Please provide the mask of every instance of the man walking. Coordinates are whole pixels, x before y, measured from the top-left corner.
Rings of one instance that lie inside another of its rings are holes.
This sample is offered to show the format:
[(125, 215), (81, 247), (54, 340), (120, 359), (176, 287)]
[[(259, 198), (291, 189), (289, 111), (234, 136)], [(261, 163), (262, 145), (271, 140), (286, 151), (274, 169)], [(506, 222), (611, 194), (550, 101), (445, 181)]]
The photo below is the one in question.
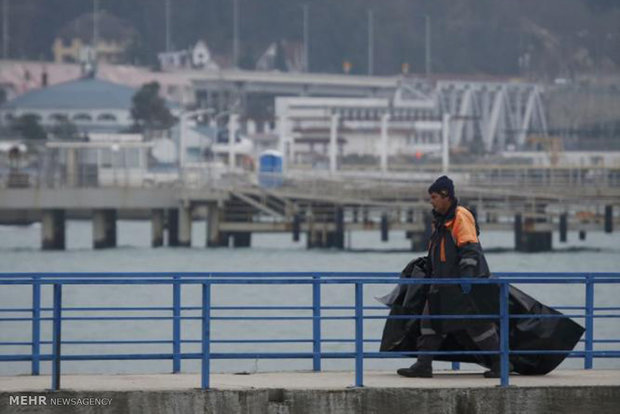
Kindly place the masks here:
[[(430, 202), (433, 206), (434, 228), (430, 241), (426, 265), (428, 278), (453, 278), (490, 277), (490, 272), (478, 238), (479, 231), (475, 218), (471, 212), (458, 204), (452, 180), (446, 176), (441, 176), (429, 188)], [(417, 341), (418, 351), (430, 353), (419, 356), (416, 363), (408, 368), (401, 368), (397, 372), (401, 376), (432, 378), (432, 353), (439, 350), (447, 335), (451, 334), (460, 342), (470, 344), (483, 351), (497, 351), (499, 347), (499, 340), (496, 323), (488, 320), (472, 319), (422, 319), (420, 326), (420, 335)], [(463, 283), (459, 285), (431, 285), (424, 307), (423, 315), (456, 314), (474, 314), (480, 312), (473, 297), (471, 284)], [(484, 372), (486, 378), (498, 378), (500, 374), (499, 355), (492, 355), (491, 370)]]

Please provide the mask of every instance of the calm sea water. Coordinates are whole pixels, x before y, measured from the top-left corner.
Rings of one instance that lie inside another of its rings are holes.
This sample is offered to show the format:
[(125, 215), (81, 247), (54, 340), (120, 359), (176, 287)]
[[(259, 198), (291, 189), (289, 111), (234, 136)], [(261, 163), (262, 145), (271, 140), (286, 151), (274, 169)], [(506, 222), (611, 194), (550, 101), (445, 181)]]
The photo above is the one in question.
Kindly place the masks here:
[[(92, 250), (92, 224), (88, 221), (67, 221), (67, 251), (45, 252), (40, 250), (40, 225), (20, 226), (0, 226), (0, 272), (73, 272), (104, 271), (108, 272), (189, 271), (374, 271), (399, 272), (406, 263), (424, 252), (392, 252), (409, 247), (403, 232), (391, 232), (389, 242), (381, 242), (379, 232), (355, 232), (347, 235), (347, 244), (354, 249), (383, 249), (392, 251), (343, 252), (332, 250), (306, 250), (304, 237), (295, 244), (287, 234), (253, 234), (251, 249), (205, 248), (205, 223), (194, 222), (191, 248), (150, 248), (150, 222), (118, 221), (118, 249)], [(480, 235), (491, 269), (496, 272), (620, 272), (620, 234), (589, 233), (586, 241), (579, 241), (576, 233), (569, 233), (569, 242), (562, 245), (554, 234), (554, 246), (557, 250), (551, 253), (525, 254), (507, 251), (514, 246), (513, 234), (508, 232), (491, 232)], [(78, 307), (113, 306), (171, 306), (171, 288), (164, 286), (68, 286), (63, 289), (63, 305)], [(167, 321), (66, 321), (63, 326), (63, 340), (170, 340), (172, 322)], [(214, 305), (284, 305), (307, 306), (311, 305), (311, 289), (306, 286), (215, 286), (212, 293)], [(213, 339), (311, 339), (311, 321), (213, 321)], [(63, 372), (126, 373), (170, 372), (171, 361), (63, 362)], [(569, 285), (527, 285), (518, 286), (546, 304), (553, 306), (579, 306), (584, 304), (584, 287)], [(221, 372), (287, 370), (304, 370), (312, 368), (310, 360), (247, 360), (241, 361), (217, 360), (212, 363), (213, 370)], [(145, 353), (170, 352), (171, 345), (151, 344), (129, 345), (63, 345), (63, 353)], [(213, 351), (257, 352), (284, 351), (311, 351), (311, 343), (297, 344), (213, 344)], [(28, 307), (31, 303), (31, 288), (17, 286), (13, 287), (1, 286), (0, 291), (0, 307)], [(0, 341), (30, 341), (30, 323), (0, 321)], [(325, 305), (350, 305), (354, 302), (352, 286), (329, 286), (321, 288)], [(323, 337), (333, 339), (352, 338), (354, 329), (352, 320), (335, 320), (322, 322)], [(597, 306), (620, 306), (620, 284), (596, 287), (595, 294)], [(596, 319), (595, 335), (602, 339), (620, 339), (620, 319)], [(391, 369), (410, 364), (410, 360), (366, 360), (366, 369)], [(364, 291), (366, 304), (379, 305), (373, 298), (389, 291), (392, 285), (370, 285)], [(194, 287), (186, 286), (182, 288), (183, 306), (200, 306), (200, 292)], [(182, 339), (197, 340), (200, 336), (199, 321), (182, 321)], [(29, 363), (0, 363), (0, 375), (29, 373)], [(380, 319), (365, 322), (365, 337), (379, 339), (383, 323)], [(353, 370), (353, 360), (325, 360), (324, 369)], [(327, 343), (322, 346), (325, 351), (353, 350), (353, 343)], [(20, 346), (1, 346), (0, 354), (29, 353), (29, 348)], [(595, 360), (595, 367), (620, 367), (619, 359)], [(183, 372), (198, 372), (198, 361), (183, 360)], [(42, 291), (43, 306), (51, 306), (51, 289), (45, 286)], [(42, 322), (42, 340), (51, 340), (50, 323)], [(583, 366), (583, 360), (571, 359), (563, 363), (562, 368)], [(183, 344), (182, 352), (199, 352), (199, 344)], [(66, 312), (65, 316), (101, 316), (95, 312)], [(620, 349), (619, 344), (597, 344), (596, 349)], [(251, 316), (274, 316), (275, 313), (251, 311)], [(170, 316), (170, 312), (150, 312), (151, 316)], [(377, 350), (378, 343), (368, 343), (366, 350)], [(49, 372), (49, 363), (42, 363), (42, 373)], [(294, 316), (308, 316), (307, 312), (290, 312)], [(183, 316), (199, 316), (197, 312), (189, 311)], [(42, 351), (47, 354), (51, 347), (44, 344)], [(448, 366), (437, 362), (437, 369)], [(333, 311), (330, 316), (345, 315)], [(219, 316), (233, 315), (220, 311)], [(464, 370), (476, 367), (464, 365)], [(29, 314), (11, 314), (25, 317)]]

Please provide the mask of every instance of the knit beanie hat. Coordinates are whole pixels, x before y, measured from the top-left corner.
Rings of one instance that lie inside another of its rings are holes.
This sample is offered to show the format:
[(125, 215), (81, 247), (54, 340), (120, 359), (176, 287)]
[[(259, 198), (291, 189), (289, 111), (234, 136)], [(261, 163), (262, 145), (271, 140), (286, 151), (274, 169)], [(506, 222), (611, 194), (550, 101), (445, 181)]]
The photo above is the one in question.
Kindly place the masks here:
[(448, 177), (444, 175), (438, 178), (428, 189), (428, 193), (436, 193), (441, 195), (450, 197), (451, 199), (455, 199), (455, 195), (453, 181)]

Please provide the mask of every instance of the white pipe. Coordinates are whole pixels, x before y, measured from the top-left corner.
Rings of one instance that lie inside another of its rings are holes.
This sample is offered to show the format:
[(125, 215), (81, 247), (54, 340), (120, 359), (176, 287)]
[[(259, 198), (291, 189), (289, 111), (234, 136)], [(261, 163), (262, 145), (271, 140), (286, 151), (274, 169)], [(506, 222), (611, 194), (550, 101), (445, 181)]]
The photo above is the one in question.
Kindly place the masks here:
[(287, 139), (288, 117), (285, 115), (281, 115), (279, 118), (279, 122), (277, 126), (278, 128), (278, 149), (282, 155), (282, 168), (283, 172), (286, 172), (288, 165), (287, 143)]
[(388, 172), (388, 149), (389, 145), (388, 126), (390, 117), (390, 113), (384, 113), (381, 118), (380, 147), (380, 167), (382, 172)]
[(329, 150), (330, 172), (334, 174), (337, 170), (337, 134), (338, 130), (339, 114), (331, 114), (331, 120), (330, 137)]
[(185, 144), (185, 133), (187, 121), (187, 114), (180, 114), (179, 131), (179, 142), (178, 149), (179, 151), (178, 158), (180, 174), (184, 168), (185, 164), (185, 151), (186, 153)]
[(229, 153), (229, 158), (228, 165), (232, 170), (235, 166), (235, 150), (234, 148), (236, 139), (236, 135), (238, 128), (238, 122), (239, 114), (230, 114), (229, 117), (228, 127)]

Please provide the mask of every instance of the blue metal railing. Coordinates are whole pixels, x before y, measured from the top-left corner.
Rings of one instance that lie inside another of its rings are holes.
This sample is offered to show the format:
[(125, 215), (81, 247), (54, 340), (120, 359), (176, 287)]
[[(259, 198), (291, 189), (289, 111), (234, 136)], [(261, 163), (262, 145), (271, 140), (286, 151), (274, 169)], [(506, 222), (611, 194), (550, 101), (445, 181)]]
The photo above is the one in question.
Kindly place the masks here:
[[(509, 356), (513, 354), (544, 353), (568, 353), (562, 350), (528, 351), (509, 350), (508, 332), (510, 319), (537, 317), (560, 317), (556, 315), (510, 315), (508, 306), (509, 284), (581, 284), (585, 286), (585, 306), (567, 306), (555, 308), (572, 312), (561, 316), (584, 319), (586, 328), (583, 351), (570, 351), (568, 357), (584, 358), (584, 369), (592, 369), (593, 358), (620, 358), (619, 350), (594, 350), (594, 343), (618, 344), (620, 339), (595, 339), (594, 334), (594, 319), (599, 318), (620, 318), (620, 307), (595, 306), (594, 286), (598, 284), (620, 284), (620, 273), (581, 274), (577, 273), (501, 273), (490, 279), (399, 279), (396, 273), (327, 272), (323, 273), (166, 273), (0, 273), (0, 283), (5, 290), (12, 286), (27, 285), (32, 286), (32, 308), (0, 308), (0, 322), (31, 322), (31, 341), (0, 341), (0, 347), (17, 346), (31, 346), (31, 354), (0, 354), (0, 361), (31, 361), (31, 375), (39, 375), (41, 361), (52, 361), (52, 390), (60, 389), (61, 361), (110, 360), (172, 360), (172, 373), (180, 372), (182, 359), (201, 359), (201, 387), (209, 388), (210, 364), (212, 359), (311, 359), (314, 371), (321, 371), (321, 359), (338, 358), (351, 358), (355, 360), (355, 386), (362, 387), (364, 360), (368, 358), (390, 358), (421, 355), (428, 352), (364, 352), (364, 343), (379, 343), (379, 339), (369, 339), (364, 337), (364, 320), (383, 319), (499, 319), (500, 333), (500, 349), (496, 351), (454, 351), (432, 352), (433, 355), (500, 355), (501, 365), (500, 386), (509, 385)], [(371, 284), (459, 284), (465, 282), (475, 284), (499, 284), (500, 315), (368, 315), (365, 311), (387, 310), (386, 306), (364, 306), (364, 286)], [(71, 285), (170, 285), (172, 290), (172, 306), (76, 307), (63, 307), (62, 288)], [(172, 340), (100, 340), (62, 341), (62, 321), (117, 321), (172, 320)], [(274, 285), (312, 285), (312, 306), (212, 306), (211, 287), (218, 285)], [(312, 320), (312, 338), (238, 339), (232, 340), (212, 339), (211, 323), (218, 320), (224, 321), (295, 320)], [(80, 354), (62, 355), (61, 344), (101, 345), (136, 344), (172, 344), (172, 353), (102, 354)], [(248, 343), (255, 344), (278, 343), (311, 343), (312, 352), (211, 352), (211, 345), (217, 343)], [(323, 304), (321, 297), (321, 286), (354, 285), (354, 306), (328, 306)], [(354, 322), (354, 338), (322, 338), (320, 322), (329, 320), (349, 320)], [(312, 316), (212, 316), (213, 311), (236, 311), (240, 310), (277, 311), (312, 311)], [(202, 306), (182, 306), (181, 289), (182, 285), (200, 285), (202, 293)], [(172, 316), (67, 316), (73, 312), (172, 312)], [(184, 319), (201, 321), (201, 339), (181, 339), (181, 323)], [(321, 349), (323, 343), (354, 343), (354, 352), (326, 352)], [(53, 304), (51, 308), (41, 306), (41, 286), (53, 285)], [(52, 321), (52, 341), (41, 340), (41, 321)], [(201, 353), (182, 353), (182, 344), (201, 343)], [(352, 311), (352, 315), (325, 316), (322, 311)], [(52, 344), (52, 353), (41, 354), (41, 345)], [(3, 317), (12, 313), (31, 313), (29, 317)], [(200, 316), (183, 316), (184, 311), (201, 311)], [(52, 311), (51, 318), (40, 315)], [(453, 368), (458, 368), (458, 363), (453, 363)]]

